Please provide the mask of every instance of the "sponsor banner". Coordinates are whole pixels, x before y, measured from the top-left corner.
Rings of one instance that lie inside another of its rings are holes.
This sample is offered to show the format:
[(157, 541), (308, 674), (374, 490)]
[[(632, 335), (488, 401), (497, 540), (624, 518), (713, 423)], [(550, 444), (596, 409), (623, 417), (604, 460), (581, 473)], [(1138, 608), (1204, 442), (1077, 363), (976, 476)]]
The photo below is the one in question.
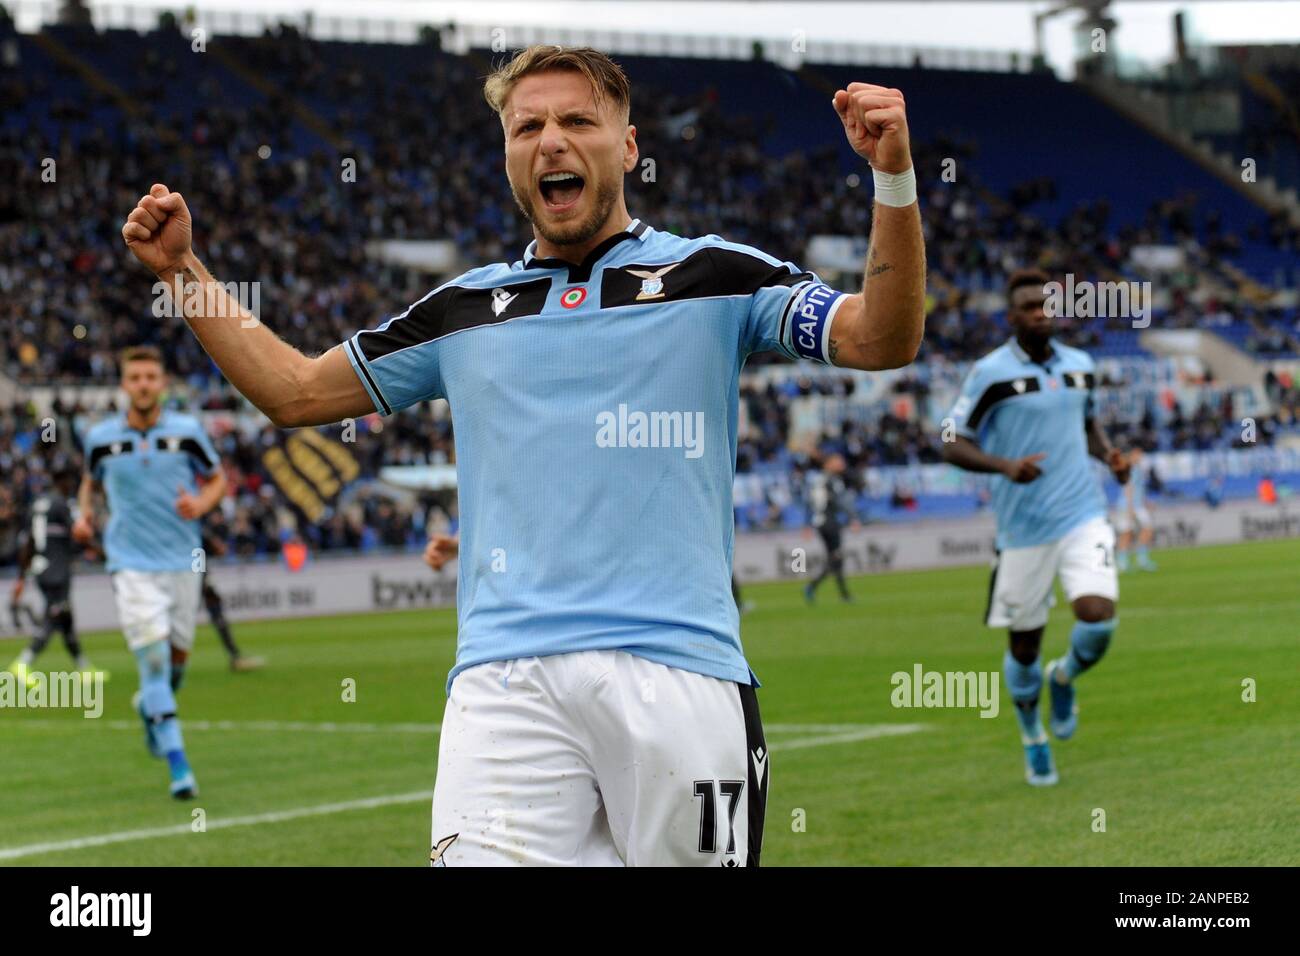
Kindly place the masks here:
[[(318, 554), (298, 572), (291, 572), (283, 563), (209, 564), (208, 582), (221, 594), (230, 621), (302, 617), (455, 605), (457, 573), (454, 565), (436, 574), (424, 565), (418, 553), (332, 559)], [(118, 616), (109, 574), (99, 572), (76, 575), (73, 584), (73, 602), (78, 628), (82, 631), (118, 629)], [(34, 609), (40, 610), (39, 588), (28, 587), (24, 598)], [(15, 636), (7, 620), (0, 636)], [(200, 609), (199, 623), (206, 623), (206, 613)]]
[[(235, 621), (452, 606), (455, 602), (457, 576), (454, 564), (438, 573), (431, 572), (416, 553), (398, 555), (334, 558), (321, 554), (295, 574), (282, 563), (211, 565), (209, 580), (223, 596), (228, 616)], [(988, 564), (994, 556), (994, 525), (991, 515), (962, 520), (867, 526), (857, 531), (845, 530), (842, 540), (846, 572), (855, 574)], [(1300, 537), (1300, 508), (1252, 503), (1229, 503), (1215, 510), (1197, 502), (1154, 509), (1154, 545), (1156, 549)], [(734, 556), (735, 573), (741, 583), (802, 578), (820, 569), (825, 553), (818, 537), (805, 530), (737, 535)], [(74, 579), (73, 602), (80, 630), (117, 629), (117, 614), (109, 575), (100, 572), (80, 574)], [(38, 588), (28, 588), (26, 601), (39, 605)], [(15, 636), (8, 620), (2, 636)]]
[[(842, 536), (842, 553), (847, 574), (875, 573), (991, 563), (994, 556), (995, 523), (991, 514), (969, 519), (867, 526), (857, 531), (845, 530)], [(1215, 510), (1200, 502), (1152, 507), (1154, 549), (1188, 547), (1300, 536), (1300, 509), (1251, 503), (1228, 503)], [(738, 580), (742, 582), (806, 577), (821, 569), (825, 552), (817, 536), (800, 531), (739, 535), (736, 540), (734, 566)], [(806, 570), (800, 571), (800, 548)]]

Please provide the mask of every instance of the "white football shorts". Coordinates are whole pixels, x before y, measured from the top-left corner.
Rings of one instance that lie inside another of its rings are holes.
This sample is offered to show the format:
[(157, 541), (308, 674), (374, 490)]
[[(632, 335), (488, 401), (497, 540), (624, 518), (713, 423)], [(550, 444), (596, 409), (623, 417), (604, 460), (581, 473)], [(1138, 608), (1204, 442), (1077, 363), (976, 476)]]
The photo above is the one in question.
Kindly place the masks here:
[(1098, 516), (1078, 526), (1056, 541), (1036, 546), (1002, 550), (997, 556), (993, 569), (986, 623), (988, 627), (1027, 631), (1044, 626), (1055, 600), (1053, 584), (1058, 574), (1068, 602), (1089, 594), (1117, 601), (1119, 588), (1114, 556), (1115, 532), (1105, 518)]
[(1117, 510), (1114, 515), (1113, 523), (1116, 531), (1121, 534), (1150, 527), (1152, 523), (1151, 512), (1144, 506), (1140, 506), (1131, 511), (1124, 509)]
[(121, 626), (129, 647), (133, 651), (158, 641), (167, 640), (173, 647), (186, 652), (192, 650), (195, 638), (197, 612), (201, 591), (201, 575), (190, 570), (172, 571), (142, 571), (122, 570), (113, 573), (112, 582)]
[(757, 866), (761, 844), (769, 768), (754, 688), (662, 665), (622, 651), (587, 651), (481, 664), (459, 673), (452, 684), (442, 727), (432, 813), (431, 864), (441, 866), (578, 865), (595, 866)]

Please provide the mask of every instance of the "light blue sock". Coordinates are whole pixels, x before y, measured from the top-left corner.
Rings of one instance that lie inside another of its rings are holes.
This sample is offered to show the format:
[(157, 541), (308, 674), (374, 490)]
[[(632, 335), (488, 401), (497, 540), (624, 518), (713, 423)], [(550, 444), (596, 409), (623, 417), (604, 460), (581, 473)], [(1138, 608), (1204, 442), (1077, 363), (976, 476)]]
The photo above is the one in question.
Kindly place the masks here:
[(171, 759), (170, 755), (174, 752), (183, 753), (184, 747), (179, 720), (174, 715), (164, 719), (156, 724), (156, 738), (160, 749)]
[(1118, 618), (1112, 618), (1105, 621), (1095, 622), (1076, 621), (1071, 633), (1069, 651), (1061, 660), (1062, 670), (1070, 681), (1096, 664), (1105, 653), (1118, 623)]
[(183, 751), (183, 741), (179, 722), (176, 716), (176, 700), (171, 685), (170, 662), (170, 647), (166, 641), (158, 641), (136, 651), (140, 681), (142, 710), (153, 724), (158, 748), (170, 756), (171, 751)]
[(1041, 661), (1037, 659), (1027, 666), (1017, 661), (1008, 648), (1004, 655), (1003, 668), (1004, 680), (1015, 707), (1023, 738), (1027, 741), (1042, 740), (1044, 733), (1038, 706), (1043, 676)]

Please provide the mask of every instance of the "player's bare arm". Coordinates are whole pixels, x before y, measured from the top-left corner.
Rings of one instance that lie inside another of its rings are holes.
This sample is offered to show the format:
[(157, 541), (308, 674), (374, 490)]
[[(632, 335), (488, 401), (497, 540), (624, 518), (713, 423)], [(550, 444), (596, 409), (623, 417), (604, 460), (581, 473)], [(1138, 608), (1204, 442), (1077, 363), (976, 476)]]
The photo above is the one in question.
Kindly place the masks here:
[[(17, 560), (17, 575), (12, 588), (10, 600), (11, 608), (19, 602), (25, 589), (26, 576), (31, 564), (34, 553), (34, 549), (31, 540), (24, 540), (19, 549)], [(16, 626), (19, 618), (15, 612), (14, 619)]]
[[(869, 370), (896, 368), (913, 362), (923, 339), (925, 312), (925, 249), (918, 202), (900, 207), (877, 201), (874, 206), (872, 230), (861, 292), (844, 300), (836, 313), (828, 345), (829, 359), (838, 366)], [(912, 167), (904, 97), (899, 90), (863, 83), (850, 83), (847, 89), (837, 91), (832, 101), (852, 148), (881, 174), (906, 174)]]
[(192, 219), (182, 194), (155, 183), (128, 216), (121, 235), (134, 256), (171, 289), (178, 275), (184, 285), (197, 284), (203, 288), (204, 296), (186, 296), (185, 319), (197, 338), (228, 380), (278, 427), (291, 427), (324, 424), (371, 413), (374, 407), (339, 346), (316, 358), (309, 358), (275, 335), (226, 292), (197, 258), (191, 246)]
[(1111, 444), (1099, 422), (1094, 418), (1090, 418), (1085, 424), (1089, 452), (1091, 456), (1105, 463), (1120, 484), (1127, 484), (1131, 469), (1131, 463), (1125, 453)]
[(212, 477), (200, 480), (200, 487), (198, 495), (190, 494), (183, 486), (179, 491), (175, 504), (177, 513), (186, 520), (197, 520), (217, 507), (225, 493), (227, 486), (225, 475), (218, 470)]
[(95, 496), (99, 489), (98, 483), (87, 473), (82, 478), (78, 493), (78, 516), (72, 528), (72, 535), (74, 540), (82, 544), (88, 544), (94, 539), (94, 519), (95, 515), (94, 504)]
[(955, 441), (944, 443), (943, 456), (946, 462), (969, 472), (1000, 474), (1012, 481), (1021, 484), (1030, 482), (1038, 478), (1042, 473), (1039, 463), (1047, 456), (1042, 452), (1016, 459), (1010, 459), (988, 454), (975, 442), (963, 436), (956, 436)]

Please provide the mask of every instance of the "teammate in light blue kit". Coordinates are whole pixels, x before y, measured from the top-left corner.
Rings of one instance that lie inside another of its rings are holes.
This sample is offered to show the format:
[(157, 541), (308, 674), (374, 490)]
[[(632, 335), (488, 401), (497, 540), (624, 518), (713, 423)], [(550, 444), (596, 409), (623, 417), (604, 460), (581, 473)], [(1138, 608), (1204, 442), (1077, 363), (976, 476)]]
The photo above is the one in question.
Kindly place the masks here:
[(1135, 557), (1139, 570), (1155, 572), (1157, 568), (1149, 553), (1154, 534), (1153, 522), (1146, 495), (1153, 476), (1153, 464), (1140, 447), (1134, 447), (1129, 455), (1132, 472), (1131, 479), (1121, 489), (1114, 515), (1114, 524), (1118, 534), (1117, 555), (1118, 570), (1123, 573), (1129, 570), (1130, 556), (1136, 540)]
[(1089, 455), (1104, 461), (1121, 484), (1128, 480), (1127, 458), (1111, 446), (1092, 413), (1091, 393), (1095, 385), (1094, 363), (1087, 354), (1052, 339), (1053, 321), (1045, 311), (1047, 275), (1033, 269), (1013, 273), (1008, 284), (1008, 318), (1014, 337), (972, 366), (950, 415), (956, 434), (944, 447), (945, 460), (966, 470), (993, 474), (992, 503), (997, 519), (996, 557), (985, 624), (1011, 631), (1003, 666), (1006, 685), (1015, 705), (1025, 750), (1027, 782), (1039, 786), (1055, 784), (1058, 777), (1037, 707), (1044, 675), (1039, 659), (1042, 636), (1053, 600), (1053, 580), (1058, 574), (1076, 619), (1067, 654), (1049, 663), (1045, 673), (1051, 692), (1051, 730), (1060, 739), (1070, 738), (1078, 725), (1073, 680), (1102, 658), (1115, 631), (1118, 588), (1114, 556), (1114, 531), (1105, 519), (1106, 500), (1091, 467)]
[(231, 382), (281, 427), (325, 423), (445, 397), (454, 413), (460, 502), (459, 637), (440, 740), (430, 861), (437, 864), (758, 865), (769, 774), (752, 674), (740, 647), (737, 608), (730, 588), (739, 370), (751, 353), (773, 349), (792, 357), (865, 369), (904, 366), (917, 354), (924, 322), (924, 252), (902, 93), (855, 82), (831, 102), (852, 148), (876, 167), (872, 245), (862, 293), (838, 293), (798, 267), (714, 236), (680, 239), (629, 216), (622, 184), (639, 159), (627, 77), (599, 51), (542, 46), (527, 49), (486, 80), (485, 95), (504, 133), (506, 178), (535, 235), (520, 261), (474, 269), (440, 286), (400, 315), (316, 359), (306, 358), (260, 324), (245, 322), (190, 248), (191, 221), (182, 197), (158, 183), (129, 216), (122, 232), (136, 256), (168, 283), (178, 276), (203, 283), (224, 308), (186, 319)]
[(110, 514), (103, 539), (123, 633), (138, 662), (141, 689), (134, 703), (144, 723), (150, 753), (168, 760), (171, 795), (181, 799), (197, 796), (198, 786), (185, 754), (175, 698), (194, 640), (202, 558), (199, 519), (220, 502), (226, 486), (217, 455), (197, 419), (164, 410), (160, 401), (167, 382), (160, 353), (150, 346), (125, 349), (121, 358), (121, 386), (131, 400), (126, 414), (99, 422), (84, 437), (86, 469), (80, 492), (80, 515), (73, 531), (78, 540), (89, 541), (94, 535), (94, 491), (102, 487)]

